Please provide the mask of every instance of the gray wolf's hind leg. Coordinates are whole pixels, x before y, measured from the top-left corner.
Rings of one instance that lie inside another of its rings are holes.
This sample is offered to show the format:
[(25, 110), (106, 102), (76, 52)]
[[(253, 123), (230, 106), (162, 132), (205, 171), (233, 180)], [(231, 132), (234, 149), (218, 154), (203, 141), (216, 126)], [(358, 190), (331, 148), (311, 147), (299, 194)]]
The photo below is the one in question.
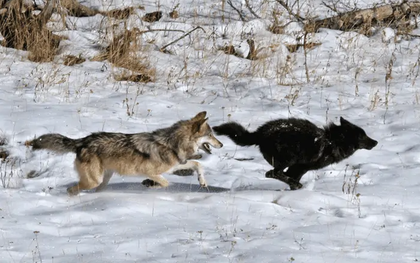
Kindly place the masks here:
[(289, 185), (290, 189), (292, 190), (296, 190), (302, 188), (302, 184), (292, 178), (288, 177), (283, 171), (278, 169), (267, 171), (265, 176), (268, 178), (271, 178), (279, 180)]
[(102, 175), (103, 177), (104, 170), (100, 163), (98, 159), (94, 157), (92, 157), (89, 162), (81, 162), (76, 159), (75, 163), (75, 167), (79, 175), (79, 182), (75, 185), (67, 189), (68, 195), (76, 195), (82, 190), (89, 190), (95, 188), (99, 185), (102, 180)]
[(150, 179), (147, 179), (143, 180), (142, 184), (146, 186), (146, 187), (155, 188), (167, 187), (169, 184), (169, 182), (161, 175), (152, 175), (154, 176), (150, 176), (149, 175)]
[(105, 190), (113, 174), (113, 171), (111, 170), (106, 170), (104, 173), (102, 183), (94, 190), (97, 192), (99, 192)]

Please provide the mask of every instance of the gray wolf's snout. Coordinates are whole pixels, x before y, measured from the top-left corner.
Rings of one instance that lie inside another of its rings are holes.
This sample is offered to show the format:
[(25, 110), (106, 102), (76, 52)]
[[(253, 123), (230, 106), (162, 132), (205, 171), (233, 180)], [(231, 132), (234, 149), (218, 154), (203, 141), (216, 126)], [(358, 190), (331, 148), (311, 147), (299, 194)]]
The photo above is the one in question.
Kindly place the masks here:
[(223, 144), (219, 141), (218, 140), (218, 145), (214, 147), (217, 148), (222, 148), (223, 146)]

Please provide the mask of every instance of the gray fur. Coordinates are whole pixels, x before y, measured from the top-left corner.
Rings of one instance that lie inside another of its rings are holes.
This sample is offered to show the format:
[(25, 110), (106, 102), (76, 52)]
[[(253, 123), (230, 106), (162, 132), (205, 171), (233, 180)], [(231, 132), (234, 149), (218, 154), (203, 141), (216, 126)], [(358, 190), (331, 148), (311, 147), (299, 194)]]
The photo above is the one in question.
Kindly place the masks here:
[(167, 186), (168, 182), (160, 174), (172, 170), (177, 166), (194, 170), (198, 173), (200, 184), (206, 186), (201, 166), (198, 162), (189, 160), (198, 158), (197, 152), (200, 148), (209, 152), (208, 144), (218, 148), (222, 147), (221, 143), (215, 138), (205, 116), (207, 112), (201, 112), (191, 119), (179, 121), (171, 126), (153, 131), (131, 134), (118, 133), (98, 132), (79, 139), (72, 139), (60, 134), (46, 134), (26, 143), (35, 150), (45, 149), (59, 153), (76, 153), (75, 165), (80, 177), (79, 184), (68, 189), (70, 194), (76, 194), (81, 190), (94, 188), (100, 185), (97, 190), (104, 189), (114, 170), (122, 175), (146, 175), (161, 186)]

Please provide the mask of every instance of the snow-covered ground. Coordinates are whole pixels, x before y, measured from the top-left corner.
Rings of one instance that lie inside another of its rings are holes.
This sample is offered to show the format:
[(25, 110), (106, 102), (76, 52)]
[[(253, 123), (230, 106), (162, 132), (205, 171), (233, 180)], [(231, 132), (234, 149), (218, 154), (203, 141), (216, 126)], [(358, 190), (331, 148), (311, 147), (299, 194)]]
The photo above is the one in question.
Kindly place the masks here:
[[(63, 28), (58, 15), (51, 25), (59, 34), (66, 36), (55, 62), (39, 64), (28, 61), (26, 52), (0, 47), (0, 137), (8, 140), (2, 147), (11, 153), (7, 162), (0, 162), (0, 257), (2, 262), (304, 262), (415, 262), (420, 260), (420, 77), (420, 38), (397, 36), (391, 28), (379, 29), (371, 38), (357, 33), (322, 29), (317, 33), (308, 36), (310, 42), (322, 44), (308, 50), (306, 58), (302, 48), (291, 54), (285, 44), (294, 44), (302, 34), (301, 25), (291, 22), (282, 34), (273, 34), (266, 29), (271, 25), (273, 12), (277, 12), (280, 21), (288, 21), (287, 12), (275, 1), (249, 1), (261, 20), (251, 14), (243, 1), (231, 1), (248, 21), (244, 23), (226, 1), (169, 0), (157, 1), (121, 1), (95, 0), (81, 3), (102, 10), (143, 5), (145, 10), (138, 9), (127, 21), (127, 28), (152, 29), (180, 29), (186, 32), (199, 25), (203, 28), (167, 48), (172, 54), (160, 52), (160, 48), (181, 36), (180, 31), (143, 33), (143, 50), (156, 70), (156, 82), (147, 84), (115, 81), (113, 75), (117, 70), (107, 62), (95, 62), (88, 60), (99, 52), (98, 47), (106, 42), (105, 31), (119, 23), (100, 16), (67, 19), (71, 28)], [(302, 179), (303, 189), (291, 192), (284, 183), (263, 177), (270, 167), (255, 147), (237, 147), (226, 137), (218, 137), (224, 144), (223, 148), (214, 150), (201, 161), (205, 169), (209, 189), (200, 189), (196, 176), (181, 177), (169, 174), (164, 175), (171, 183), (167, 189), (147, 189), (141, 183), (144, 177), (113, 177), (107, 190), (101, 193), (85, 193), (69, 198), (65, 189), (78, 180), (73, 167), (74, 154), (60, 155), (43, 151), (33, 153), (23, 145), (23, 141), (53, 131), (76, 139), (95, 131), (132, 132), (151, 131), (191, 117), (203, 110), (208, 112), (210, 125), (217, 125), (232, 119), (253, 130), (265, 122), (276, 118), (295, 117), (306, 118), (321, 126), (342, 116), (365, 129), (368, 135), (380, 142), (372, 151), (360, 150), (344, 161), (306, 174)], [(249, 51), (246, 39), (255, 39), (260, 59), (252, 61), (218, 51), (225, 45), (232, 45), (245, 57)], [(302, 13), (324, 17), (333, 14), (317, 0), (298, 1)], [(62, 59), (67, 53), (88, 58), (86, 62), (71, 67), (63, 65)], [(144, 13), (163, 10), (162, 20), (151, 24), (140, 20)], [(359, 7), (368, 7), (385, 1), (355, 1)], [(172, 19), (167, 15), (178, 4), (179, 19)], [(27, 179), (32, 170), (39, 177)], [(419, 36), (420, 28), (410, 33)], [(351, 7), (353, 1), (345, 1)]]

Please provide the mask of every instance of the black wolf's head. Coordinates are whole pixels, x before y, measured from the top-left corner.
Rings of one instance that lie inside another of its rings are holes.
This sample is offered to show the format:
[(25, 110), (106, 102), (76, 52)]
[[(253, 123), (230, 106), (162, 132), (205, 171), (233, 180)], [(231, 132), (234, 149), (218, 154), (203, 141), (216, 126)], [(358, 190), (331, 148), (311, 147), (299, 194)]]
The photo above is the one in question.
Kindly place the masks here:
[(346, 120), (342, 117), (340, 117), (340, 120), (341, 128), (344, 132), (345, 140), (355, 148), (355, 150), (360, 149), (365, 149), (370, 150), (378, 144), (379, 143), (375, 140), (367, 136), (365, 131), (361, 128), (353, 124)]

